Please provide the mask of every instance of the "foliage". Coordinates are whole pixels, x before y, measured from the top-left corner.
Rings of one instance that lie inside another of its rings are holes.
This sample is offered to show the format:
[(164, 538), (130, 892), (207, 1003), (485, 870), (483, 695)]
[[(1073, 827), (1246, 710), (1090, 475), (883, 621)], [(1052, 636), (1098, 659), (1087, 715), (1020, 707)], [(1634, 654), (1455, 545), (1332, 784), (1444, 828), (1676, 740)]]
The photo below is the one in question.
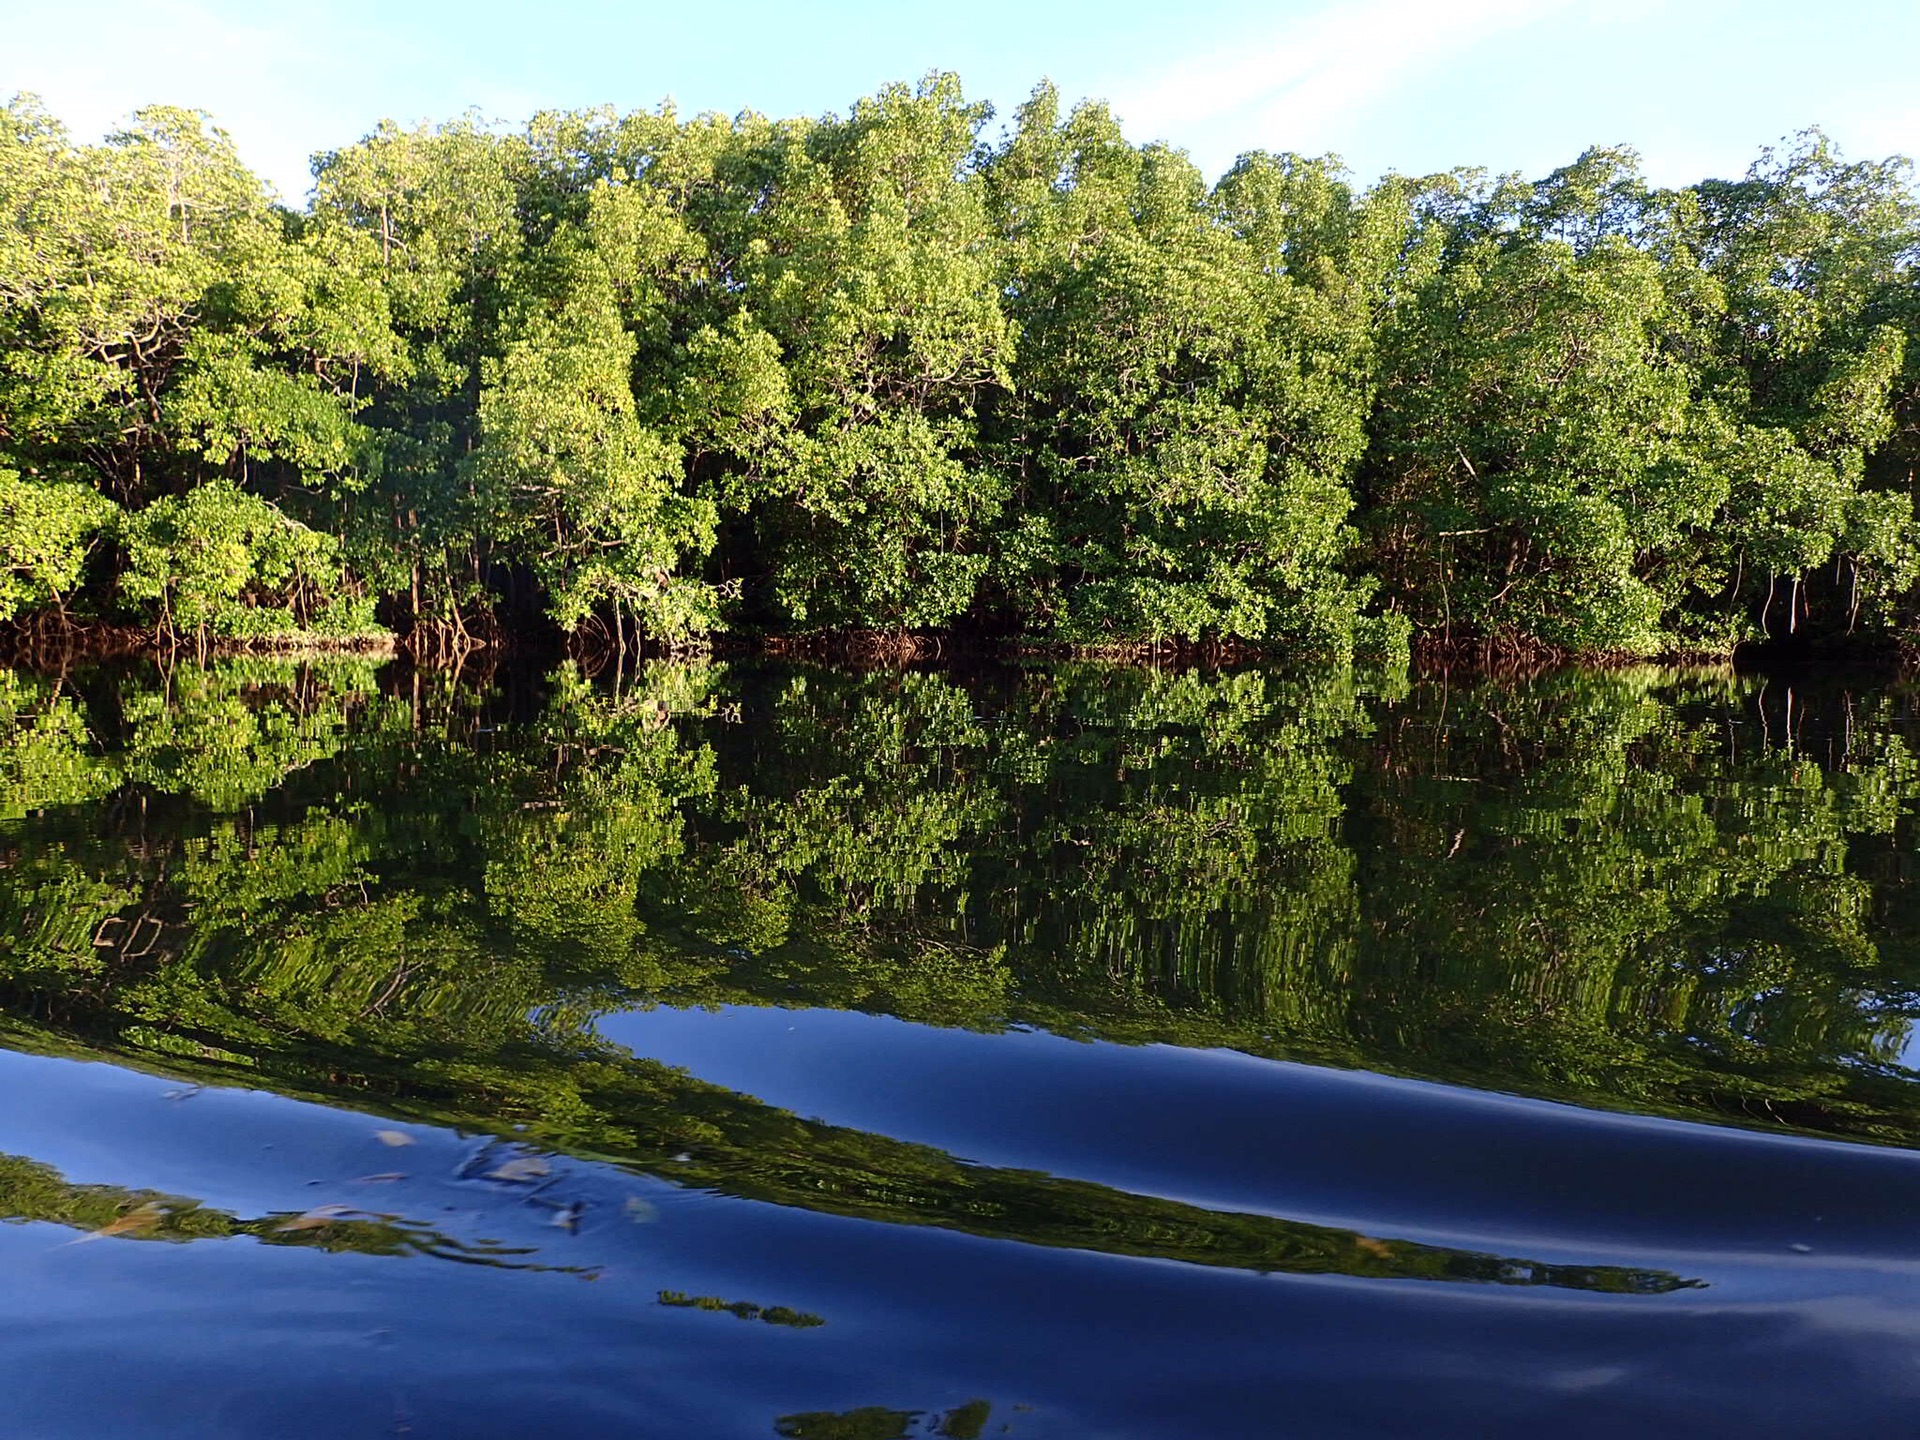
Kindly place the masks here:
[(371, 628), (371, 614), (339, 596), (338, 542), (330, 535), (301, 524), (262, 499), (215, 480), (180, 496), (159, 500), (126, 519), (120, 531), (129, 560), (120, 585), (126, 599), (148, 603), (159, 632), (167, 636), (254, 638), (295, 631), (345, 635)]
[(1910, 496), (1863, 487), (1865, 455), (1884, 437), (1905, 335), (1873, 315), (1902, 284), (1917, 216), (1896, 166), (1841, 168), (1817, 136), (1783, 168), (1767, 156), (1741, 184), (1710, 182), (1685, 192), (1657, 193), (1641, 181), (1631, 152), (1594, 151), (1535, 186), (1442, 184), (1449, 254), (1385, 328), (1388, 374), (1376, 419), (1367, 495), (1374, 564), (1421, 629), (1545, 643), (1570, 653), (1726, 650), (1734, 641), (1797, 629), (1808, 618), (1822, 567), (1839, 560), (1850, 572), (1845, 598), (1829, 593), (1826, 629), (1855, 628), (1863, 601), (1878, 604), (1913, 584)]
[(1593, 150), (1535, 183), (1468, 172), (1359, 185), (1333, 159), (1251, 151), (1211, 184), (1181, 152), (1128, 141), (1110, 112), (1038, 88), (1005, 129), (938, 71), (813, 120), (549, 111), (510, 133), (467, 117), (439, 127), (381, 127), (318, 160), (304, 210), (280, 207), (204, 115), (158, 106), (99, 144), (79, 144), (28, 97), (0, 115), (0, 616), (106, 618), (126, 599), (163, 635), (237, 639), (299, 629), (526, 627), (540, 612), (563, 628), (681, 646), (723, 627), (970, 632), (1085, 649), (1239, 644), (1342, 661), (1421, 637), (1582, 654), (1727, 653), (1742, 640), (1865, 633), (1898, 639), (1920, 618), (1920, 544), (1910, 480), (1920, 449), (1920, 218), (1905, 161), (1849, 162), (1812, 131), (1732, 179), (1660, 190), (1626, 150)]
[(1379, 254), (1393, 250), (1392, 220), (1353, 196), (1327, 161), (1248, 155), (1210, 192), (1186, 157), (1158, 147), (1129, 147), (1105, 110), (1085, 105), (1060, 121), (1053, 92), (1043, 89), (1021, 110), (1018, 127), (987, 170), (1006, 242), (1007, 288), (1023, 340), (1013, 395), (997, 408), (1005, 465), (1022, 486), (1001, 551), (1003, 594), (1025, 625), (1081, 644), (1208, 637), (1280, 642), (1344, 656), (1366, 588), (1345, 578), (1349, 473), (1360, 454), (1370, 381), (1369, 293), (1380, 282)]
[(116, 514), (114, 504), (89, 486), (71, 482), (39, 482), (0, 467), (0, 621), (50, 605), (62, 608), (79, 585), (89, 550)]

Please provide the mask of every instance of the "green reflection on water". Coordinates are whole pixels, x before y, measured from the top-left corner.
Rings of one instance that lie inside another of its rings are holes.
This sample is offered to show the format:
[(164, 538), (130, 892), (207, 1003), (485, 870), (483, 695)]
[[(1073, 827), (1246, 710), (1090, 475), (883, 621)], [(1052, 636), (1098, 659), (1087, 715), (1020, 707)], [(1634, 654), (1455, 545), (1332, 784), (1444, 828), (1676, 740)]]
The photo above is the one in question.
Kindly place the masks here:
[(250, 1236), (263, 1244), (392, 1257), (415, 1254), (501, 1268), (591, 1274), (581, 1267), (544, 1264), (523, 1258), (533, 1253), (532, 1247), (514, 1247), (487, 1240), (464, 1241), (436, 1227), (395, 1215), (337, 1205), (251, 1218), (239, 1217), (191, 1198), (106, 1184), (74, 1184), (50, 1166), (26, 1157), (0, 1154), (0, 1213), (8, 1223), (50, 1223), (82, 1232), (67, 1244), (104, 1240), (182, 1242)]
[(592, 1031), (605, 1010), (650, 1003), (830, 1006), (986, 1030), (1024, 1023), (1111, 1041), (1214, 1045), (1618, 1107), (1908, 1144), (1920, 1143), (1920, 1096), (1902, 1062), (1917, 1001), (1909, 856), (1919, 776), (1903, 694), (1790, 696), (1780, 684), (1655, 672), (1574, 673), (1469, 689), (1257, 672), (1200, 674), (1069, 666), (971, 676), (653, 663), (612, 691), (566, 668), (540, 683), (257, 662), (64, 679), (0, 675), (0, 991), (15, 1047), (118, 1056), (197, 1078), (224, 1079), (527, 1138), (753, 1198), (1057, 1244), (1260, 1268), (1643, 1290), (1684, 1283), (1656, 1272), (1546, 1266), (1187, 1206), (1021, 1171), (965, 1166), (936, 1149), (812, 1122), (631, 1055)]

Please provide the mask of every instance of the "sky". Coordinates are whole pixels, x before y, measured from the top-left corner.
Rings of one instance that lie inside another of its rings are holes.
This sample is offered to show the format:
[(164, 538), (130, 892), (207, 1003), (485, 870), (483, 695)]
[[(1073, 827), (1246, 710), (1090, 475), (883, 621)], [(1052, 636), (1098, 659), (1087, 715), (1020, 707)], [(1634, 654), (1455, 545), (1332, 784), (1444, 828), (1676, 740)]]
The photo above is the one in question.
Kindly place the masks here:
[(202, 108), (233, 136), (242, 156), (294, 203), (307, 194), (311, 154), (351, 143), (385, 117), (412, 124), (468, 112), (513, 124), (547, 108), (651, 108), (670, 98), (682, 112), (755, 110), (778, 116), (835, 112), (887, 83), (950, 69), (1005, 119), (1043, 77), (1068, 97), (1106, 100), (1131, 138), (1179, 145), (1213, 176), (1250, 148), (1338, 155), (1361, 180), (1470, 165), (1538, 177), (1595, 144), (1631, 144), (1657, 183), (1741, 174), (1763, 147), (1817, 123), (1853, 158), (1920, 154), (1920, 0), (1459, 0), (1049, 0), (977, 0), (941, 7), (862, 0), (655, 4), (648, 0), (549, 0), (541, 7), (498, 0), (63, 0), (0, 0), (0, 96), (32, 91), (81, 138), (97, 138), (144, 103)]

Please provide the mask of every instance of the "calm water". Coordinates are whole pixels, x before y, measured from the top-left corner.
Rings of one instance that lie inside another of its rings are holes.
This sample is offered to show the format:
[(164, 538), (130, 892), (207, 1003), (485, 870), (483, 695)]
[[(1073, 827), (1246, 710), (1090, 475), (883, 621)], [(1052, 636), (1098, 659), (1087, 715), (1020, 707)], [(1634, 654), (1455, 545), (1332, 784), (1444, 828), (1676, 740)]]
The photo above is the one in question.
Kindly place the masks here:
[(6, 1434), (23, 1436), (894, 1437), (1835, 1435), (1911, 1433), (1920, 1397), (1920, 721), (1905, 690), (1637, 671), (1499, 685), (1057, 667), (956, 674), (653, 663), (615, 679), (251, 663), (0, 678), (0, 1351)]

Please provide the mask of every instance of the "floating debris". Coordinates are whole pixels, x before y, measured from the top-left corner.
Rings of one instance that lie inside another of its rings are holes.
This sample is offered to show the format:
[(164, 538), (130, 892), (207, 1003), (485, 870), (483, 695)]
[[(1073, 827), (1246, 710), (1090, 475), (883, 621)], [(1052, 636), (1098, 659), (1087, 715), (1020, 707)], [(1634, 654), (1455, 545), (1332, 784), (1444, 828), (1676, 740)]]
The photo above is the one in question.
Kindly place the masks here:
[(97, 1229), (66, 1243), (77, 1244), (100, 1239), (118, 1237), (144, 1238), (151, 1235), (163, 1223), (170, 1213), (166, 1206), (156, 1201), (148, 1201), (106, 1223)]
[(536, 1155), (515, 1156), (486, 1173), (487, 1178), (514, 1183), (528, 1183), (547, 1176), (551, 1173), (551, 1165), (544, 1157)]
[(330, 1204), (315, 1207), (290, 1218), (274, 1227), (277, 1232), (288, 1233), (322, 1228), (344, 1218), (358, 1213), (350, 1206), (339, 1204)]

